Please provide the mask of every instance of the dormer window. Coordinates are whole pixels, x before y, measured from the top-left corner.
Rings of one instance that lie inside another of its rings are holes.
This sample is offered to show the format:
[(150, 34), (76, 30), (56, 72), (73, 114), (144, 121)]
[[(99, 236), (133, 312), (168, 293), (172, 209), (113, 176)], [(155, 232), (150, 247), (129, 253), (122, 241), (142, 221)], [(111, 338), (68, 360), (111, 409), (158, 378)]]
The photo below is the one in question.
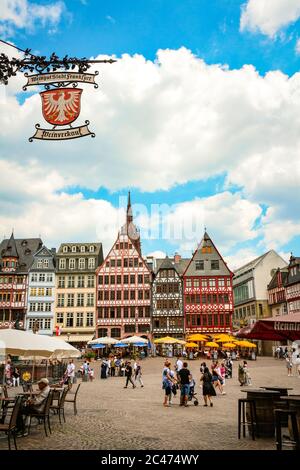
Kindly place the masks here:
[(94, 246), (93, 245), (89, 247), (89, 250), (92, 254), (94, 251)]
[(66, 253), (68, 252), (68, 246), (63, 246), (63, 252)]
[(72, 252), (75, 253), (76, 253), (76, 246), (72, 246)]
[(30, 255), (31, 254), (31, 250), (27, 248), (25, 251), (25, 255)]
[(83, 253), (85, 252), (85, 246), (81, 246), (80, 250), (82, 254)]
[(42, 260), (38, 260), (37, 264), (37, 268), (42, 268), (43, 266), (43, 261)]
[(28, 241), (27, 240), (23, 240), (21, 244), (23, 247), (28, 245)]
[(48, 268), (49, 266), (49, 260), (48, 259), (44, 259), (44, 263), (43, 263), (45, 268)]

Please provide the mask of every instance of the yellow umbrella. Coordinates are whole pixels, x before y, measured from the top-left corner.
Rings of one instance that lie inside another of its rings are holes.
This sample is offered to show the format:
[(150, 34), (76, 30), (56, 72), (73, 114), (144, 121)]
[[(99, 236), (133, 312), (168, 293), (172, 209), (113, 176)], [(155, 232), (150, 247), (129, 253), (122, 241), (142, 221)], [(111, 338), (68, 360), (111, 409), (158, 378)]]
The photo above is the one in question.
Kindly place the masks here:
[(225, 343), (221, 346), (224, 348), (231, 349), (236, 348), (236, 345), (232, 343), (226, 342), (228, 343)]
[(206, 335), (198, 334), (195, 334), (188, 336), (188, 340), (191, 341), (197, 341), (202, 342), (200, 341), (205, 341), (207, 340), (207, 336)]
[(244, 347), (253, 348), (257, 346), (255, 344), (245, 340), (239, 340), (241, 341), (236, 341), (236, 344), (241, 347)]
[(178, 338), (167, 337), (169, 336), (161, 338), (154, 340), (155, 345), (156, 344), (184, 344), (187, 342), (177, 339)]
[(219, 336), (214, 338), (215, 341), (218, 342), (230, 342), (235, 341), (235, 338), (233, 336), (224, 334), (225, 335), (219, 335)]
[(195, 343), (191, 342), (190, 343), (186, 343), (186, 345), (184, 345), (188, 348), (192, 348), (197, 347), (199, 346)]
[(206, 345), (204, 346), (213, 347), (219, 347), (219, 344), (215, 342), (208, 342), (204, 344)]

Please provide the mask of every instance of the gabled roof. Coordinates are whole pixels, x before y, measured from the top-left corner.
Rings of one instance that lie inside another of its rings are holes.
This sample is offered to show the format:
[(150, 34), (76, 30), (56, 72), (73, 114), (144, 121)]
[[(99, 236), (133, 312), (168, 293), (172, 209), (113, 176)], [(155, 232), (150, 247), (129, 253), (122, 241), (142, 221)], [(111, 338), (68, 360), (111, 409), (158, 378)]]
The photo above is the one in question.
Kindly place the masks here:
[(235, 277), (243, 274), (256, 268), (268, 255), (272, 253), (276, 255), (277, 257), (282, 259), (282, 261), (286, 264), (285, 260), (274, 250), (269, 250), (269, 251), (258, 257), (248, 263), (237, 269), (234, 272)]
[(160, 269), (171, 269), (171, 268), (175, 269), (181, 277), (186, 268), (190, 260), (188, 259), (181, 258), (179, 262), (175, 263), (175, 258), (171, 258), (165, 257), (167, 258), (157, 258), (156, 261), (156, 265), (155, 274), (157, 274)]
[[(300, 258), (291, 256), (289, 266), (289, 272), (287, 281), (287, 285), (295, 284), (296, 283), (300, 283)], [(291, 268), (295, 266), (298, 266), (297, 272), (296, 273), (292, 275), (292, 271)]]
[[(232, 273), (223, 259), (207, 232), (205, 231), (204, 235), (200, 243), (194, 253), (192, 258), (189, 263), (184, 273), (184, 276), (218, 276), (231, 275)], [(200, 270), (196, 270), (196, 261), (204, 261), (204, 269)], [(211, 261), (219, 261), (219, 269), (211, 269)]]

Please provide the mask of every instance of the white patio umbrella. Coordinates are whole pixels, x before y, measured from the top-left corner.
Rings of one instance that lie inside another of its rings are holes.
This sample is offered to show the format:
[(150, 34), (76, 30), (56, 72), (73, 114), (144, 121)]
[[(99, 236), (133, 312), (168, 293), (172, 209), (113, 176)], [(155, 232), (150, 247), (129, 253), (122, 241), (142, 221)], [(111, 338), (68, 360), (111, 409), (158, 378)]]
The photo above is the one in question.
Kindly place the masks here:
[(87, 344), (89, 345), (96, 344), (103, 344), (108, 345), (115, 344), (119, 342), (119, 340), (117, 340), (111, 337), (103, 337), (101, 338), (97, 338), (88, 342)]
[(126, 338), (121, 340), (121, 342), (126, 344), (141, 343), (148, 344), (148, 340), (144, 338), (137, 336), (131, 336), (133, 337)]
[(57, 357), (62, 358), (80, 357), (82, 353), (68, 343), (50, 336), (35, 334), (32, 332), (13, 329), (0, 329), (0, 355), (5, 355), (9, 354), (26, 358), (53, 358)]

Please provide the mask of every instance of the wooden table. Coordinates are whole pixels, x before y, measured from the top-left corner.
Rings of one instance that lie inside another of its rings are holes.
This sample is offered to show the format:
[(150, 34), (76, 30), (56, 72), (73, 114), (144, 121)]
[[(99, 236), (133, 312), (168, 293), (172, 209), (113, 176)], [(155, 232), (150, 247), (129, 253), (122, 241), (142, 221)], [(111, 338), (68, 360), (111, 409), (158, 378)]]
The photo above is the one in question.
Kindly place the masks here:
[(257, 389), (248, 388), (240, 390), (247, 393), (247, 398), (255, 400), (257, 418), (257, 422), (258, 432), (261, 437), (274, 437), (275, 430), (274, 409), (276, 408), (275, 403), (280, 397), (280, 392), (273, 390), (268, 390), (261, 388)]
[(262, 389), (274, 391), (279, 391), (281, 396), (288, 396), (288, 390), (293, 390), (293, 388), (289, 387), (271, 386), (267, 386), (263, 387), (259, 387)]

